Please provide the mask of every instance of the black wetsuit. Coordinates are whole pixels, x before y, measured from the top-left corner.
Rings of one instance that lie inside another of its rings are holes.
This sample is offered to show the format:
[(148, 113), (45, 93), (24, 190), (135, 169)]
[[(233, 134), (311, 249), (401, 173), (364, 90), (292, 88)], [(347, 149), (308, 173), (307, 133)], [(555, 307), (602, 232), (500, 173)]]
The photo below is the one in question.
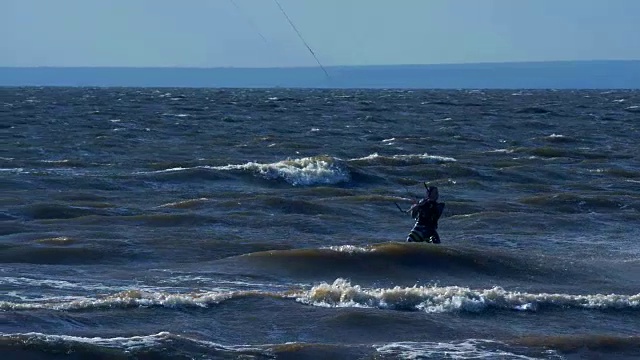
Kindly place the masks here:
[(443, 211), (445, 204), (430, 200), (423, 199), (419, 203), (414, 205), (410, 210), (411, 216), (417, 221), (407, 238), (407, 242), (425, 242), (440, 243), (439, 233), (437, 233), (438, 221)]

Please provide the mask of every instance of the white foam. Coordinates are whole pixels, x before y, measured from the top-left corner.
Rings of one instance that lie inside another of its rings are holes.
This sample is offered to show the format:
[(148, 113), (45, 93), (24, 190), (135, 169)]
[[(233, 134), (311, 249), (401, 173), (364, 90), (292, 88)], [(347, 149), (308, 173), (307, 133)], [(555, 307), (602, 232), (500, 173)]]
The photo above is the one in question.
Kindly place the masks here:
[(24, 171), (24, 169), (22, 168), (0, 168), (0, 172), (6, 172), (23, 173)]
[(52, 163), (56, 164), (67, 163), (70, 161), (66, 159), (61, 159), (63, 160), (41, 160), (41, 162), (46, 163)]
[(502, 149), (496, 149), (488, 151), (486, 152), (491, 153), (508, 153), (506, 154), (512, 153), (515, 151), (512, 149), (500, 148)]
[(81, 285), (62, 280), (39, 279), (35, 279), (23, 277), (0, 277), (0, 285), (37, 286), (43, 286), (61, 289), (78, 289), (82, 287)]
[(193, 169), (204, 168), (210, 168), (212, 167), (202, 166), (199, 166), (195, 167), (186, 167), (188, 168), (182, 167), (177, 167), (160, 170), (150, 171), (144, 171), (136, 172), (133, 174), (152, 174), (167, 173), (185, 171)]
[(397, 342), (381, 345), (374, 345), (375, 350), (383, 355), (395, 358), (406, 359), (441, 358), (445, 355), (449, 359), (492, 359), (496, 358), (503, 359), (537, 359), (530, 357), (513, 353), (497, 348), (505, 345), (499, 342), (488, 340), (467, 339), (469, 340), (450, 342)]
[(161, 332), (156, 334), (143, 336), (121, 337), (106, 338), (98, 337), (85, 337), (65, 335), (53, 335), (34, 332), (28, 333), (22, 333), (12, 334), (0, 333), (0, 339), (6, 339), (15, 340), (23, 338), (31, 343), (37, 342), (48, 343), (57, 343), (64, 342), (88, 344), (113, 348), (123, 348), (129, 350), (134, 350), (140, 348), (146, 348), (159, 345), (163, 341), (172, 335), (167, 332)]
[(293, 185), (335, 184), (350, 181), (350, 175), (348, 169), (337, 159), (323, 156), (284, 160), (273, 163), (263, 164), (254, 162), (238, 165), (231, 165), (212, 167), (213, 169), (226, 171), (231, 170), (243, 170), (252, 171), (268, 179), (282, 179)]
[[(129, 293), (129, 296), (138, 292), (147, 294), (156, 292), (157, 293), (179, 290), (174, 286), (170, 287), (145, 285), (137, 283), (133, 284), (111, 285), (107, 285), (100, 283), (88, 283), (84, 281), (76, 283), (64, 280), (44, 279), (36, 279), (24, 277), (0, 277), (0, 285), (13, 286), (21, 290), (27, 290), (36, 287), (40, 288), (35, 296), (32, 292), (25, 296), (17, 291), (13, 294), (23, 300), (36, 304), (33, 308), (42, 308), (63, 309), (67, 306), (74, 309), (84, 306), (81, 304), (100, 304), (108, 302), (110, 300), (90, 298), (79, 294), (88, 292), (93, 293), (116, 293), (117, 298), (120, 294)], [(68, 290), (75, 291), (76, 295), (53, 295), (45, 293), (47, 288), (51, 289)], [(9, 309), (14, 308), (19, 309), (22, 305), (18, 304), (4, 303), (0, 302), (0, 309), (6, 308)], [(230, 292), (236, 289), (216, 287), (210, 290), (218, 292), (225, 291)], [(215, 283), (213, 279), (209, 284)]]
[(375, 249), (356, 246), (354, 245), (338, 245), (340, 246), (336, 246), (322, 247), (322, 249), (327, 249), (332, 250), (337, 252), (352, 253), (365, 253), (374, 251)]
[(293, 159), (289, 159), (273, 163), (265, 163), (250, 162), (243, 164), (232, 164), (221, 166), (176, 167), (167, 169), (153, 171), (139, 172), (136, 174), (154, 174), (187, 171), (195, 169), (205, 169), (219, 171), (246, 171), (253, 172), (267, 179), (282, 179), (293, 185), (333, 184), (350, 181), (350, 174), (347, 168), (343, 165), (339, 159), (322, 156)]
[(268, 354), (270, 349), (274, 345), (225, 345), (210, 341), (191, 338), (183, 335), (163, 331), (155, 334), (126, 337), (87, 337), (67, 335), (57, 335), (34, 332), (24, 333), (0, 333), (0, 342), (5, 342), (10, 341), (11, 343), (34, 344), (40, 343), (47, 344), (86, 344), (101, 347), (123, 350), (127, 352), (154, 348), (159, 349), (166, 343), (173, 340), (185, 341), (197, 346), (222, 351), (239, 353), (238, 356), (242, 357), (242, 352), (250, 352), (248, 357), (253, 358), (256, 353), (261, 353)]
[(461, 311), (480, 312), (490, 308), (530, 311), (535, 311), (541, 306), (567, 307), (587, 309), (633, 309), (640, 308), (640, 294), (632, 295), (603, 294), (587, 295), (554, 294), (542, 293), (537, 294), (512, 291), (507, 291), (500, 287), (476, 290), (464, 287), (452, 286), (447, 287), (431, 286), (398, 287), (383, 289), (364, 289), (357, 285), (351, 285), (349, 281), (340, 278), (335, 280), (333, 284), (323, 283), (315, 286), (309, 291), (298, 297), (297, 301), (308, 304), (325, 307), (364, 307), (390, 309), (415, 310), (437, 313)]
[(380, 159), (391, 159), (403, 162), (410, 162), (421, 161), (429, 160), (437, 162), (454, 162), (458, 161), (455, 158), (435, 155), (430, 155), (426, 153), (422, 154), (394, 155), (388, 156), (382, 156), (377, 153), (374, 153), (367, 156), (360, 158), (355, 158), (348, 161), (374, 161)]
[(219, 291), (184, 293), (175, 293), (157, 292), (134, 290), (128, 290), (100, 298), (80, 297), (70, 301), (59, 300), (48, 298), (44, 301), (23, 303), (17, 303), (0, 301), (0, 310), (32, 310), (36, 309), (63, 310), (97, 309), (117, 307), (124, 308), (132, 307), (161, 306), (170, 308), (183, 306), (206, 307), (234, 297), (253, 294), (253, 292), (237, 292)]
[[(219, 288), (209, 291), (196, 291), (179, 293), (160, 290), (161, 288), (147, 290), (133, 289), (98, 297), (65, 296), (31, 299), (21, 302), (0, 301), (0, 309), (13, 311), (45, 309), (50, 310), (72, 310), (158, 306), (170, 308), (181, 307), (207, 307), (223, 302), (228, 299), (252, 296), (292, 299), (304, 304), (323, 307), (355, 307), (421, 311), (432, 313), (457, 312), (462, 311), (478, 313), (491, 309), (526, 311), (537, 311), (541, 308), (548, 307), (607, 310), (616, 309), (623, 310), (640, 308), (640, 295), (600, 294), (577, 295), (556, 293), (529, 293), (514, 291), (508, 291), (500, 287), (495, 287), (488, 289), (474, 289), (456, 286), (423, 286), (384, 288), (363, 288), (339, 277), (332, 284), (322, 283), (312, 287), (308, 290), (277, 292), (270, 292), (262, 290), (232, 290), (228, 288)], [(363, 249), (355, 247), (336, 251), (363, 251)], [(66, 287), (74, 287), (61, 283)], [(175, 288), (166, 290), (175, 291)]]
[(204, 202), (209, 201), (209, 199), (204, 197), (202, 198), (189, 199), (185, 200), (179, 201), (162, 204), (157, 206), (158, 208), (167, 207), (178, 207), (191, 205)]
[(170, 116), (182, 118), (189, 117), (190, 117), (193, 115), (181, 113), (176, 114), (172, 113), (163, 113), (162, 116)]

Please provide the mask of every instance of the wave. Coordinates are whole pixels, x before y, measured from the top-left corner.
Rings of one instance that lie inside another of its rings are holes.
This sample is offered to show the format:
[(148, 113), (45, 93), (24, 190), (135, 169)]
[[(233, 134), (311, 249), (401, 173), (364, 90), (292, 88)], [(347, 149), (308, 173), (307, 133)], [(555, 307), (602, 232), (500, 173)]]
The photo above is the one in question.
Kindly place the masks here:
[(635, 179), (640, 178), (640, 171), (630, 169), (618, 168), (609, 168), (605, 169), (596, 169), (595, 172), (599, 173), (603, 173), (616, 177), (622, 178)]
[(232, 170), (250, 171), (259, 175), (267, 179), (280, 179), (284, 180), (292, 185), (302, 185), (335, 184), (350, 181), (350, 174), (348, 169), (340, 159), (327, 156), (316, 156), (297, 159), (291, 159), (272, 163), (264, 164), (252, 162), (240, 165), (232, 165), (213, 167), (218, 170)]
[(560, 134), (556, 134), (554, 133), (550, 135), (543, 138), (544, 140), (548, 142), (559, 143), (566, 143), (577, 142), (574, 138)]
[(349, 161), (358, 164), (368, 164), (392, 166), (412, 165), (416, 165), (428, 163), (439, 163), (456, 162), (456, 158), (434, 155), (430, 155), (426, 153), (422, 154), (394, 155), (388, 156), (382, 156), (377, 153), (372, 154), (361, 158), (350, 159)]
[(171, 308), (194, 307), (206, 308), (220, 303), (226, 300), (250, 297), (267, 297), (286, 298), (292, 295), (254, 291), (214, 291), (183, 293), (178, 293), (138, 290), (126, 290), (109, 295), (98, 297), (76, 297), (70, 300), (66, 297), (54, 298), (47, 298), (42, 301), (14, 302), (0, 301), (0, 310), (9, 311), (42, 310), (70, 311), (77, 310), (106, 310), (116, 308), (159, 307)]
[(379, 354), (397, 359), (422, 359), (437, 358), (460, 359), (509, 359), (530, 360), (539, 359), (562, 358), (551, 352), (547, 351), (543, 354), (539, 352), (534, 353), (525, 349), (510, 349), (507, 344), (498, 341), (477, 339), (468, 339), (459, 341), (445, 342), (397, 342), (380, 345), (374, 345), (374, 347)]
[(258, 206), (263, 203), (268, 209), (282, 213), (316, 215), (321, 214), (328, 214), (335, 215), (340, 214), (344, 215), (348, 212), (343, 209), (335, 209), (333, 208), (314, 201), (303, 200), (287, 197), (289, 198), (273, 196), (269, 196), (265, 197), (259, 197), (255, 200), (258, 200), (254, 206)]
[(184, 358), (186, 353), (191, 353), (193, 358), (207, 355), (216, 358), (251, 358), (258, 357), (271, 358), (269, 348), (273, 346), (224, 345), (209, 341), (201, 340), (167, 332), (160, 332), (156, 334), (124, 337), (91, 337), (49, 334), (31, 332), (29, 333), (16, 333), (12, 334), (0, 333), (0, 352), (11, 355), (13, 353), (19, 358), (34, 358), (38, 354), (64, 354), (74, 359), (97, 358), (129, 358), (134, 357), (162, 359)]
[(347, 359), (358, 358), (400, 358), (404, 359), (425, 358), (449, 358), (472, 359), (479, 358), (522, 359), (561, 358), (554, 351), (542, 350), (531, 350), (499, 341), (476, 339), (430, 342), (399, 342), (367, 344), (331, 344), (294, 342), (281, 344), (225, 345), (213, 341), (200, 339), (182, 334), (175, 334), (167, 331), (149, 335), (110, 337), (95, 337), (72, 335), (45, 334), (36, 332), (7, 334), (0, 332), (0, 349), (8, 354), (15, 353), (20, 358), (34, 358), (34, 354), (64, 354), (73, 358), (128, 358), (139, 356), (143, 358), (197, 358), (204, 357), (236, 359), (245, 358)]
[(357, 275), (377, 277), (416, 275), (420, 273), (434, 275), (442, 274), (451, 275), (461, 274), (467, 277), (471, 274), (479, 274), (497, 276), (504, 278), (525, 278), (529, 279), (533, 276), (542, 276), (549, 279), (559, 270), (551, 268), (541, 268), (535, 261), (517, 257), (491, 249), (482, 249), (458, 248), (426, 244), (391, 242), (364, 246), (343, 245), (326, 248), (318, 248), (275, 250), (251, 253), (222, 260), (232, 263), (237, 266), (258, 268), (262, 271), (285, 272), (294, 276), (332, 277)]
[(209, 308), (223, 303), (228, 300), (247, 298), (272, 298), (295, 301), (301, 304), (329, 308), (342, 308), (349, 307), (407, 311), (421, 311), (429, 313), (447, 313), (458, 312), (481, 313), (493, 310), (502, 310), (535, 312), (547, 309), (618, 310), (640, 310), (640, 295), (600, 294), (577, 295), (558, 293), (530, 293), (506, 290), (500, 287), (485, 289), (475, 289), (457, 286), (422, 286), (383, 288), (365, 288), (358, 285), (353, 285), (346, 279), (338, 278), (331, 284), (324, 282), (307, 289), (292, 289), (285, 291), (240, 290), (234, 291), (222, 290), (179, 293), (149, 290), (128, 290), (98, 297), (66, 297), (35, 299), (23, 302), (0, 301), (0, 310), (7, 311), (50, 310), (56, 311), (107, 310), (118, 308), (156, 307), (173, 308)]
[(522, 346), (554, 349), (563, 353), (571, 353), (580, 352), (585, 356), (584, 350), (590, 352), (615, 354), (620, 355), (624, 354), (628, 356), (632, 355), (640, 356), (640, 336), (593, 335), (588, 334), (582, 335), (544, 336), (528, 336), (519, 338), (509, 342), (510, 344)]
[(25, 168), (0, 168), (0, 173), (15, 173), (17, 174), (24, 173), (28, 174), (30, 172), (27, 172), (23, 169)]
[(552, 114), (550, 115), (558, 116), (558, 114), (551, 110), (543, 107), (539, 107), (534, 106), (530, 107), (526, 107), (516, 110), (515, 113), (522, 114)]
[(61, 238), (59, 243), (58, 240), (47, 239), (44, 244), (34, 245), (0, 245), (0, 263), (54, 264), (99, 264), (129, 261), (137, 256), (136, 252), (131, 252), (120, 245), (116, 245), (116, 247), (108, 247), (103, 244), (95, 246), (91, 244), (75, 245), (77, 244), (67, 243)]
[[(158, 211), (153, 213), (138, 213), (126, 214), (130, 211), (126, 209), (114, 209), (109, 212), (91, 212), (74, 214), (78, 216), (65, 216), (57, 211), (47, 216), (42, 217), (42, 220), (52, 221), (63, 220), (68, 223), (72, 223), (80, 225), (94, 225), (135, 224), (140, 226), (161, 227), (176, 227), (195, 226), (207, 224), (219, 223), (225, 219), (222, 217), (207, 215), (201, 215), (195, 212), (176, 213), (162, 212), (163, 208), (168, 208), (187, 209), (205, 205), (207, 203), (202, 199), (195, 199), (192, 201), (188, 200), (184, 202), (180, 202), (165, 204), (155, 207)], [(51, 239), (42, 239), (38, 242), (57, 245), (73, 243), (74, 239), (49, 238)], [(237, 208), (237, 202), (234, 203), (230, 200), (225, 202), (217, 202), (216, 206), (220, 207)]]
[(0, 222), (3, 224), (0, 227), (0, 236), (15, 234), (21, 233), (29, 231), (29, 227), (22, 222), (16, 221), (15, 217), (9, 214), (1, 213), (0, 211)]
[(586, 196), (568, 193), (551, 194), (526, 197), (520, 200), (524, 204), (529, 205), (540, 206), (550, 210), (571, 213), (586, 211), (616, 211), (629, 204), (624, 204), (618, 197), (604, 196)]
[(91, 164), (81, 160), (80, 160), (58, 159), (60, 160), (40, 160), (39, 162), (47, 165), (48, 166), (70, 167), (87, 167), (91, 165)]
[(449, 107), (480, 107), (484, 105), (480, 103), (466, 102), (459, 102), (443, 100), (435, 100), (437, 101), (433, 101), (423, 102), (420, 104), (425, 105), (437, 105)]
[(124, 216), (125, 215), (113, 216), (99, 216), (83, 219), (82, 222), (93, 224), (107, 224), (124, 223), (126, 224), (135, 223), (142, 226), (159, 227), (178, 227), (182, 226), (185, 227), (216, 223), (220, 222), (219, 218), (212, 216), (200, 215), (193, 213), (178, 214), (174, 213), (154, 213), (150, 214), (143, 214)]
[(364, 157), (345, 160), (329, 156), (318, 156), (288, 159), (272, 163), (249, 162), (242, 164), (232, 164), (220, 166), (209, 166), (205, 165), (184, 167), (178, 166), (165, 169), (137, 173), (144, 175), (178, 180), (209, 179), (215, 180), (225, 177), (224, 173), (229, 174), (237, 173), (248, 174), (269, 180), (280, 180), (295, 186), (330, 185), (351, 182), (353, 175), (349, 165), (370, 165), (403, 166), (426, 164), (439, 164), (456, 162), (456, 158), (426, 154), (415, 154), (383, 156), (374, 153)]
[(299, 302), (316, 306), (331, 307), (358, 307), (403, 310), (423, 311), (433, 313), (456, 312), (460, 311), (478, 313), (492, 309), (528, 311), (536, 311), (548, 308), (567, 308), (609, 310), (619, 310), (640, 309), (640, 294), (630, 295), (609, 294), (581, 295), (538, 293), (539, 294), (504, 290), (500, 287), (477, 290), (464, 287), (452, 286), (443, 287), (431, 286), (398, 287), (382, 289), (366, 289), (357, 285), (353, 285), (347, 280), (338, 278), (332, 284), (324, 283), (315, 286), (309, 291), (297, 298)]
[(272, 163), (264, 163), (250, 162), (243, 164), (232, 164), (221, 166), (178, 167), (142, 173), (142, 174), (161, 175), (173, 174), (180, 178), (186, 177), (190, 178), (194, 176), (209, 178), (219, 178), (219, 173), (230, 172), (247, 173), (270, 180), (282, 180), (294, 186), (302, 186), (336, 184), (350, 181), (351, 177), (349, 170), (344, 162), (337, 158), (326, 156), (315, 156), (295, 159), (289, 159)]
[(164, 169), (142, 172), (136, 172), (135, 175), (148, 176), (158, 180), (179, 181), (190, 181), (213, 180), (218, 180), (226, 178), (223, 172), (216, 171), (215, 167), (204, 165), (198, 166), (186, 166), (188, 167), (178, 166)]
[(194, 198), (196, 199), (191, 199), (162, 204), (156, 207), (161, 208), (166, 208), (187, 209), (192, 208), (204, 205), (204, 203), (205, 203), (211, 199), (205, 198)]
[(579, 150), (560, 148), (548, 147), (544, 147), (528, 148), (518, 148), (514, 151), (521, 152), (525, 152), (537, 157), (550, 159), (555, 158), (564, 158), (587, 159), (605, 159), (609, 157), (609, 155), (605, 153), (599, 153), (594, 151), (590, 152)]
[(103, 210), (89, 207), (72, 206), (52, 203), (44, 203), (40, 204), (27, 205), (22, 209), (22, 213), (30, 219), (37, 220), (69, 219), (93, 215), (104, 215), (108, 213)]
[(40, 279), (24, 277), (0, 277), (0, 285), (10, 286), (23, 289), (30, 287), (38, 287), (54, 289), (75, 290), (87, 290), (112, 291), (115, 289), (122, 289), (122, 287), (117, 287), (107, 286), (100, 283), (90, 284), (85, 282), (79, 283), (64, 280), (46, 279)]

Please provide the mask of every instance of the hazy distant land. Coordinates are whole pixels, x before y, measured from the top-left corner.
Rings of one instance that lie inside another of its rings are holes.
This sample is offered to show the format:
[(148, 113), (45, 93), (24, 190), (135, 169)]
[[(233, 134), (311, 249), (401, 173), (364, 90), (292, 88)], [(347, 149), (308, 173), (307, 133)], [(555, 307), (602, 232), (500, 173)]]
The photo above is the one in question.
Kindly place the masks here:
[(139, 68), (117, 67), (0, 67), (0, 86), (78, 86), (101, 87), (216, 87), (235, 88), (258, 87), (335, 88), (499, 88), (604, 89), (640, 89), (640, 60), (628, 61), (575, 61), (422, 65), (350, 66), (327, 67), (329, 79), (319, 67), (279, 68)]

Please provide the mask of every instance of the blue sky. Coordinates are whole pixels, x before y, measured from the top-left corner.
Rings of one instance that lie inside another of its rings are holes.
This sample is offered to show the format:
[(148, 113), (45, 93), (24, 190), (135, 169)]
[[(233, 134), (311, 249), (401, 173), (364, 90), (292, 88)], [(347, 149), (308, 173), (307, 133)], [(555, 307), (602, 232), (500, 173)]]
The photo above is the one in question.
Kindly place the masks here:
[[(640, 48), (637, 37), (640, 32), (640, 0), (278, 0), (324, 65), (424, 64), (523, 61), (612, 59), (640, 59)], [(280, 12), (275, 2), (269, 0), (0, 0), (0, 66), (99, 66), (264, 67), (315, 66), (315, 61)]]

